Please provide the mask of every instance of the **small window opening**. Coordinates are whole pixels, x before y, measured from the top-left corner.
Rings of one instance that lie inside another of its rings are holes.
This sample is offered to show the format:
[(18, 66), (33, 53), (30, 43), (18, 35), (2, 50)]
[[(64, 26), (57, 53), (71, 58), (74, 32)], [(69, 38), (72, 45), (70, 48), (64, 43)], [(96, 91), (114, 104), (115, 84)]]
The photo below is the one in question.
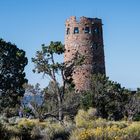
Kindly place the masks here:
[(70, 34), (70, 28), (67, 28), (67, 35)]
[(94, 31), (94, 33), (98, 34), (98, 28), (95, 28)]
[(95, 67), (97, 64), (95, 61), (94, 63)]
[(95, 47), (96, 51), (98, 48), (97, 44)]
[(88, 33), (90, 32), (89, 27), (85, 27), (85, 31), (83, 32)]
[(93, 33), (96, 35), (99, 35), (99, 28), (97, 27), (93, 29)]
[(79, 32), (79, 28), (78, 27), (74, 27), (74, 34), (78, 34)]
[(98, 49), (98, 45), (99, 44), (95, 43), (91, 46), (93, 46), (93, 48), (97, 50)]

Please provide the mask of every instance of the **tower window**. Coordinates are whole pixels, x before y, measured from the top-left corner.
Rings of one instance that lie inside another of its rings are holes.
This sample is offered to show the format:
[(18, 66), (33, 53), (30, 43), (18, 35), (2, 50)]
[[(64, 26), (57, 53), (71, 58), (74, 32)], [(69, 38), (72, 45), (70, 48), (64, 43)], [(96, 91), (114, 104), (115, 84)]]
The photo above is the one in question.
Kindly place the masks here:
[(94, 35), (95, 34), (98, 35), (99, 33), (99, 28), (97, 27), (92, 29), (94, 30), (92, 31)]
[(70, 34), (70, 28), (67, 28), (66, 34), (68, 34), (66, 35)]
[(87, 33), (89, 33), (90, 32), (89, 27), (85, 27), (85, 28), (84, 32)]
[(98, 64), (95, 62), (92, 64), (95, 66)]
[(98, 29), (96, 28), (95, 27), (94, 31), (97, 35), (98, 32)]
[(95, 50), (99, 49), (98, 48), (98, 43), (95, 43), (92, 45)]
[(78, 34), (79, 32), (79, 28), (78, 27), (74, 27), (74, 34)]

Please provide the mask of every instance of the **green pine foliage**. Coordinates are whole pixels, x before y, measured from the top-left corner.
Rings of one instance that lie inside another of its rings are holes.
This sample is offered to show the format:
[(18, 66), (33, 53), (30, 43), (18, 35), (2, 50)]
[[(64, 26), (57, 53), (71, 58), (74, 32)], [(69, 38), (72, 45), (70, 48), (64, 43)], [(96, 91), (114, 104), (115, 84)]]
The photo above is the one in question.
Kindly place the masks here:
[(24, 93), (24, 91), (23, 84), (27, 82), (27, 78), (26, 80), (25, 75), (24, 69), (27, 64), (28, 61), (24, 51), (20, 49), (14, 44), (12, 44), (1, 39), (0, 40), (0, 113), (5, 112), (9, 114), (15, 113), (15, 109), (17, 106), (17, 109), (19, 104), (20, 106), (20, 97), (23, 97)]

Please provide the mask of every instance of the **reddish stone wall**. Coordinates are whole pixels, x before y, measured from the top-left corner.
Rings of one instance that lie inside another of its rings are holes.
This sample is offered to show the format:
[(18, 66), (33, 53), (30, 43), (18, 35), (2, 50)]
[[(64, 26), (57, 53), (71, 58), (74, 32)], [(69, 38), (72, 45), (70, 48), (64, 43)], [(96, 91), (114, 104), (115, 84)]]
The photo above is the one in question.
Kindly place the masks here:
[(102, 28), (102, 23), (101, 19), (95, 18), (91, 18), (81, 17), (78, 22), (76, 18), (76, 17), (73, 16), (66, 20), (66, 28), (65, 43), (65, 47), (64, 62), (69, 61), (75, 56), (76, 52), (78, 52), (85, 57), (84, 63), (80, 66), (76, 66), (76, 67), (73, 73), (73, 79), (75, 84), (75, 88), (78, 90), (85, 90), (90, 88), (90, 78), (91, 74), (102, 73), (100, 74), (105, 74), (105, 70), (104, 53), (103, 39)]

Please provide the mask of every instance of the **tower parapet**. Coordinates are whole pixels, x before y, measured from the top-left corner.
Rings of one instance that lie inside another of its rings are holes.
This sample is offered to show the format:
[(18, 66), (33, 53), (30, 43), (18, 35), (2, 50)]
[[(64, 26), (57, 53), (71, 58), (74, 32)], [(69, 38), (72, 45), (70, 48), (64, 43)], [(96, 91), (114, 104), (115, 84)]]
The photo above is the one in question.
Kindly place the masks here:
[(78, 90), (86, 90), (90, 88), (90, 78), (91, 74), (96, 74), (98, 73), (105, 74), (105, 70), (104, 51), (103, 39), (102, 24), (102, 20), (97, 18), (92, 18), (82, 17), (81, 16), (79, 20), (74, 16), (71, 16), (70, 18), (66, 20), (65, 27), (66, 25), (65, 42), (65, 46), (64, 61), (66, 62), (71, 60), (76, 56), (74, 55), (78, 52), (85, 57), (84, 63), (80, 66), (76, 66), (72, 75), (75, 85), (75, 88)]

